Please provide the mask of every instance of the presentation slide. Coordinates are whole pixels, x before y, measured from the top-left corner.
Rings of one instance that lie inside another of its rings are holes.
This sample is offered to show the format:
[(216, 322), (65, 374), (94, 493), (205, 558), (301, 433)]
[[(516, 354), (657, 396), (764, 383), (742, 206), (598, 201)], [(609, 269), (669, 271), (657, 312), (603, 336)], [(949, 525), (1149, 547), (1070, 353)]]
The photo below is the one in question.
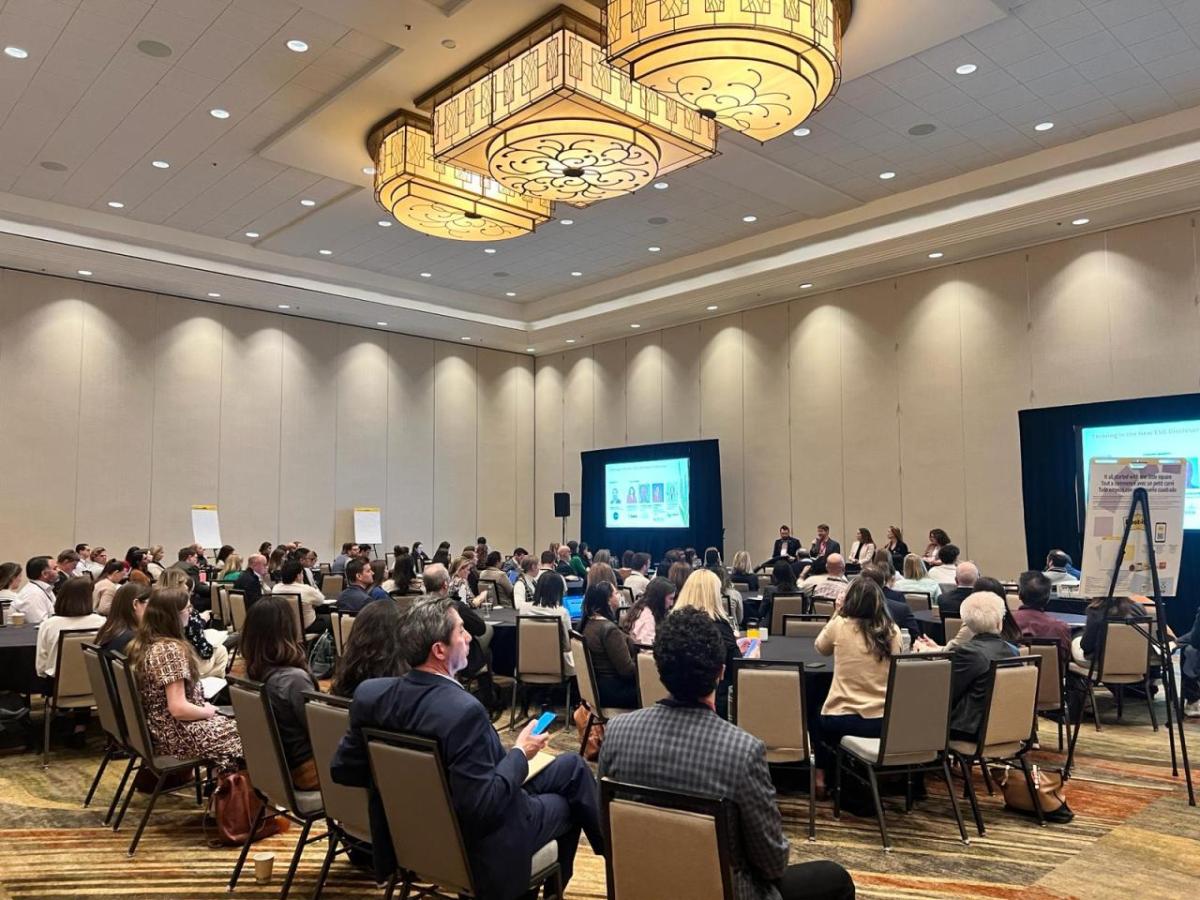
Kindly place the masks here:
[(1091, 460), (1097, 458), (1146, 457), (1171, 457), (1184, 459), (1187, 464), (1184, 518), (1185, 530), (1200, 530), (1200, 470), (1197, 465), (1200, 458), (1200, 420), (1181, 421), (1120, 426), (1086, 427), (1081, 429), (1082, 467), (1084, 482), (1084, 497), (1088, 496), (1088, 482)]
[(605, 496), (607, 500), (607, 528), (689, 528), (689, 462), (687, 458), (666, 459), (605, 464)]

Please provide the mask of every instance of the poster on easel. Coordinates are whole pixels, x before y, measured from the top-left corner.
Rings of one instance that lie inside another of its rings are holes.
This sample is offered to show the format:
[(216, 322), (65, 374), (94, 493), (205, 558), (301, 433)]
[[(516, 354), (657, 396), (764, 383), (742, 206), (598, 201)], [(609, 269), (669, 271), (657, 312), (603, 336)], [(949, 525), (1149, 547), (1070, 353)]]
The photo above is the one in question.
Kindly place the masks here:
[(207, 548), (218, 548), (223, 546), (220, 533), (218, 510), (216, 505), (192, 505), (191, 510), (192, 527), (194, 541), (202, 547)]
[(377, 507), (354, 507), (354, 521), (355, 541), (360, 544), (380, 545), (383, 543), (382, 534), (381, 509)]
[[(1081, 596), (1103, 597), (1108, 595), (1114, 566), (1120, 565), (1115, 596), (1152, 595), (1153, 589), (1147, 547), (1146, 532), (1152, 537), (1162, 596), (1175, 596), (1182, 553), (1187, 464), (1183, 458), (1092, 458), (1089, 463), (1090, 468), (1081, 572)], [(1122, 560), (1116, 560), (1127, 520), (1130, 514), (1132, 492), (1139, 486), (1147, 491), (1151, 521), (1146, 523), (1140, 510), (1134, 513), (1130, 536)]]

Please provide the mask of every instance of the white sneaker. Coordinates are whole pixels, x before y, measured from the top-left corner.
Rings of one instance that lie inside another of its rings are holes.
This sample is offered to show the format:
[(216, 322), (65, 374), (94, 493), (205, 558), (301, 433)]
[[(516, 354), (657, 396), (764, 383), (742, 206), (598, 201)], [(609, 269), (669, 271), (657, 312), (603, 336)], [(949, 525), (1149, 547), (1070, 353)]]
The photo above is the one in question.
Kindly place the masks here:
[(1184, 705), (1184, 716), (1192, 718), (1200, 718), (1200, 699), (1190, 704)]

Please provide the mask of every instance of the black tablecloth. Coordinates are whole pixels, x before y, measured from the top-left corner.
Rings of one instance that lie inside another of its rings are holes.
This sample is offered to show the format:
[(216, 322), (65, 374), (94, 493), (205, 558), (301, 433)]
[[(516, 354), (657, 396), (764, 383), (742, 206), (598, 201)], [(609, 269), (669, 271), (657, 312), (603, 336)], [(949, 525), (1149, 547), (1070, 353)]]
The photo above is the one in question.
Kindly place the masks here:
[(37, 627), (32, 625), (14, 626), (0, 627), (0, 691), (28, 694), (38, 693), (44, 688), (46, 680), (38, 677), (35, 670), (36, 644), (38, 631)]

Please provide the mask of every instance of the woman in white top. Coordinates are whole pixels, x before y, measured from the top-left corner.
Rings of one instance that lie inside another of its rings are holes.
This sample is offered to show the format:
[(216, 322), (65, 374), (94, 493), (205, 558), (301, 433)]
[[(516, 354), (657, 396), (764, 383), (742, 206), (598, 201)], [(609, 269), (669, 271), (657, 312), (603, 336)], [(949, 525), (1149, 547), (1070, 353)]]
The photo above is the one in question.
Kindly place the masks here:
[(324, 632), (330, 624), (330, 617), (327, 613), (318, 615), (314, 607), (322, 606), (327, 602), (321, 590), (306, 583), (301, 578), (303, 566), (298, 560), (289, 560), (283, 564), (279, 574), (280, 582), (272, 590), (273, 596), (298, 596), (302, 602), (301, 606), (303, 625), (306, 633), (317, 634)]
[(856, 566), (860, 568), (870, 563), (874, 555), (876, 548), (870, 531), (866, 528), (859, 528), (846, 560), (847, 564), (852, 567)]
[(532, 604), (521, 610), (521, 614), (551, 617), (557, 617), (560, 621), (560, 645), (563, 649), (563, 662), (566, 675), (575, 675), (573, 654), (570, 649), (570, 638), (571, 624), (570, 613), (562, 603), (565, 587), (565, 579), (551, 572), (547, 577), (540, 579), (536, 585)]
[(152, 578), (156, 583), (160, 580), (165, 568), (162, 564), (165, 551), (163, 545), (155, 545), (148, 551), (147, 568), (148, 572)]
[(892, 586), (894, 590), (901, 592), (926, 593), (930, 595), (931, 604), (935, 604), (940, 597), (941, 591), (941, 584), (929, 576), (924, 562), (916, 554), (910, 553), (904, 559), (903, 577), (896, 579)]
[(39, 676), (52, 678), (55, 674), (60, 633), (67, 630), (88, 629), (97, 630), (106, 623), (105, 617), (92, 613), (92, 588), (90, 576), (77, 576), (69, 579), (57, 592), (54, 615), (44, 620), (39, 627), (36, 647), (35, 668)]
[(103, 568), (99, 577), (96, 581), (93, 590), (93, 610), (103, 616), (108, 616), (116, 590), (124, 579), (124, 567), (120, 560), (110, 560)]
[(650, 582), (634, 604), (626, 614), (623, 626), (637, 644), (641, 646), (652, 646), (656, 637), (657, 626), (665, 619), (674, 603), (675, 597), (675, 585), (665, 578), (655, 578)]
[(20, 564), (15, 562), (6, 562), (0, 565), (0, 604), (3, 604), (6, 619), (8, 608), (18, 596), (18, 592), (22, 585), (24, 578), (23, 570)]

